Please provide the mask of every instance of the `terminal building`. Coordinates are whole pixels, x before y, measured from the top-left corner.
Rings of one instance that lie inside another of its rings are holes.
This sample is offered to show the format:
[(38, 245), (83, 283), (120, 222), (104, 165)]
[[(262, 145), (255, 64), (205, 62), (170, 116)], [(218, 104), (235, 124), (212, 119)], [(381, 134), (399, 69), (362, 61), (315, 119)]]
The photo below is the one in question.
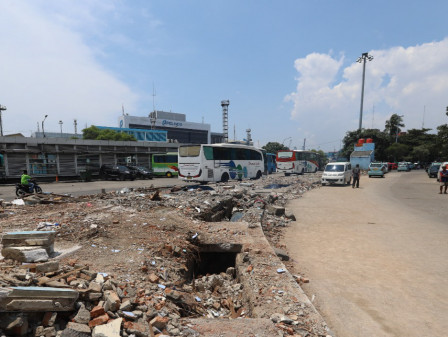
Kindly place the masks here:
[(169, 141), (178, 143), (201, 144), (207, 144), (221, 142), (224, 135), (216, 133), (212, 135), (210, 124), (191, 122), (187, 121), (185, 114), (161, 111), (154, 111), (147, 117), (143, 117), (124, 115), (119, 117), (119, 128), (131, 129), (158, 130), (162, 130), (167, 132), (167, 137)]

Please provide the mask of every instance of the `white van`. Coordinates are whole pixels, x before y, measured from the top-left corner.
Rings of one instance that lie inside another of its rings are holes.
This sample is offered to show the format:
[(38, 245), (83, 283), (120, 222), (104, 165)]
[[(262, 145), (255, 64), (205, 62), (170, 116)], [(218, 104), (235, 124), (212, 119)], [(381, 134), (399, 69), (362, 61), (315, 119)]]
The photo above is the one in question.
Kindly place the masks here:
[(322, 185), (331, 184), (341, 184), (343, 185), (351, 183), (352, 175), (352, 170), (350, 162), (331, 162), (326, 165), (324, 171), (322, 175), (321, 181)]

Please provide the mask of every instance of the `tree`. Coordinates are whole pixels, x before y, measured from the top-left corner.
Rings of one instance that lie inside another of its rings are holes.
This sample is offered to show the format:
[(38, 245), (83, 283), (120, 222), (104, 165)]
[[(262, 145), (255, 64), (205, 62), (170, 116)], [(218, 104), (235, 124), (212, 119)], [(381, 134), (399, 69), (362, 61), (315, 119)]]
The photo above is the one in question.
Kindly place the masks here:
[(274, 154), (281, 150), (288, 150), (288, 147), (284, 146), (284, 145), (277, 142), (268, 142), (265, 146), (261, 147), (266, 150), (267, 153), (274, 153)]
[(384, 132), (391, 136), (397, 136), (401, 130), (401, 128), (405, 127), (405, 125), (403, 122), (403, 117), (396, 114), (393, 114), (390, 118), (390, 119), (386, 121), (385, 125), (385, 129)]
[(448, 124), (444, 124), (437, 127), (438, 132), (436, 140), (436, 145), (437, 151), (436, 149), (437, 157), (434, 159), (441, 160), (445, 160), (445, 158), (448, 158)]
[(83, 134), (83, 139), (103, 140), (126, 141), (136, 141), (135, 137), (127, 133), (123, 132), (119, 132), (109, 129), (100, 129), (94, 125), (90, 127), (82, 130)]
[(388, 147), (385, 151), (386, 154), (390, 162), (391, 161), (401, 161), (407, 156), (409, 152), (409, 148), (407, 145), (399, 143), (394, 143)]

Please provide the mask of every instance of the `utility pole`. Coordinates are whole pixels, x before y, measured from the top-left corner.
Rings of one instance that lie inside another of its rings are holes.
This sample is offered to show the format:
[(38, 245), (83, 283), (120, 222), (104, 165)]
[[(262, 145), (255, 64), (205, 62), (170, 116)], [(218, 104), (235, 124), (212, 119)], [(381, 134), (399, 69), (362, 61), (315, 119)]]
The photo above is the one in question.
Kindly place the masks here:
[(60, 128), (60, 132), (62, 138), (62, 127), (63, 123), (61, 119), (59, 122)]
[(75, 135), (77, 135), (77, 121), (78, 120), (74, 119), (74, 127)]
[(0, 106), (0, 136), (3, 136), (2, 118), (2, 111), (6, 111), (8, 109), (5, 106), (1, 105)]
[(304, 140), (302, 150), (305, 150), (306, 138), (304, 138)]
[(357, 60), (358, 63), (363, 63), (363, 69), (362, 84), (361, 101), (360, 110), (359, 127), (359, 131), (361, 131), (362, 127), (363, 106), (364, 92), (365, 73), (366, 61), (371, 61), (373, 60), (373, 56), (369, 55), (366, 51), (366, 53), (363, 53)]

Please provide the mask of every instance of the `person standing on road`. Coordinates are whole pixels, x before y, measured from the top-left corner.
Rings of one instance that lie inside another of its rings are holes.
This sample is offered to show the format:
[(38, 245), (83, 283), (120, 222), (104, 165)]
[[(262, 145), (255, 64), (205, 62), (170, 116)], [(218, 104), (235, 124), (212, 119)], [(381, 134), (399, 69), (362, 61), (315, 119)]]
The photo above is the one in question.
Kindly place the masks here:
[(355, 188), (355, 184), (356, 184), (356, 188), (359, 188), (359, 183), (361, 171), (359, 167), (359, 164), (356, 164), (356, 166), (352, 171), (352, 175), (353, 179), (352, 188)]
[(444, 186), (444, 194), (447, 194), (448, 182), (448, 174), (447, 167), (445, 166), (443, 166), (442, 170), (440, 173), (440, 190), (439, 194), (442, 194), (442, 190)]

